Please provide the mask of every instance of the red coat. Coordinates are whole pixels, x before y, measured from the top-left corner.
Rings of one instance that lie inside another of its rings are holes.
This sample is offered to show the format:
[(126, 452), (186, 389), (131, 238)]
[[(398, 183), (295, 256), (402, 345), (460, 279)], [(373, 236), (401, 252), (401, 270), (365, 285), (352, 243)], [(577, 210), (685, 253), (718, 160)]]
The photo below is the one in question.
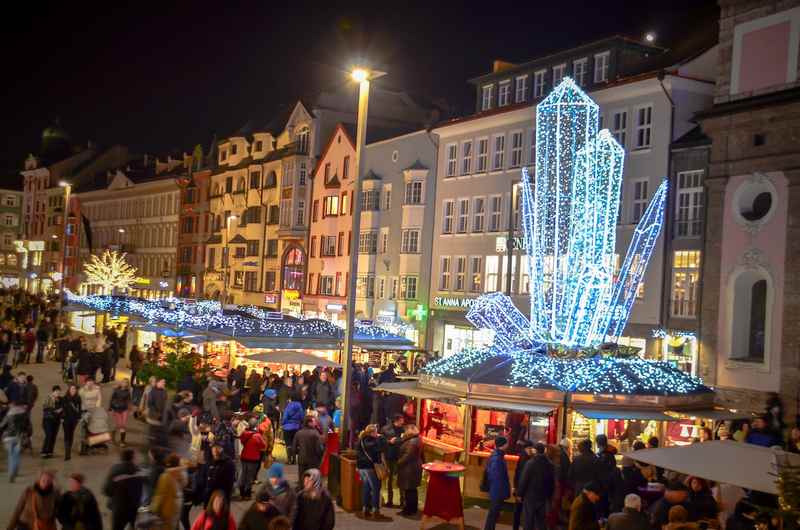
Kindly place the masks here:
[[(215, 520), (214, 516), (207, 515), (206, 511), (203, 511), (195, 520), (192, 526), (191, 530), (209, 530), (213, 527)], [(229, 513), (228, 518), (227, 530), (236, 530), (236, 524), (234, 519)]]
[(263, 438), (259, 432), (247, 430), (240, 435), (240, 440), (242, 444), (242, 450), (240, 456), (241, 461), (258, 462), (261, 460), (262, 454), (266, 448), (266, 444)]

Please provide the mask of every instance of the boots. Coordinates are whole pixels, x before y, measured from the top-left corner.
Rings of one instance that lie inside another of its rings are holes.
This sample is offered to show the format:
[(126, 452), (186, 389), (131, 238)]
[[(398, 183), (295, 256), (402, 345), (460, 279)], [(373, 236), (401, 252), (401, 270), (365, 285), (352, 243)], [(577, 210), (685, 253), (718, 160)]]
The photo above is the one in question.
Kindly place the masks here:
[(121, 448), (125, 448), (126, 446), (126, 431), (121, 431), (120, 434), (120, 446)]

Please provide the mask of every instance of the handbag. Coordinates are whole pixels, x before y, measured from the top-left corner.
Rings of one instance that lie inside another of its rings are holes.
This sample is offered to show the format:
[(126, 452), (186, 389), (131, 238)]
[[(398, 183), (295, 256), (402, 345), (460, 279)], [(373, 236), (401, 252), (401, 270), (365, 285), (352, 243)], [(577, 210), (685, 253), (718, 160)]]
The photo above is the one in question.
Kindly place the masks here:
[(141, 507), (137, 513), (135, 523), (135, 528), (142, 530), (151, 529), (163, 525), (162, 519), (156, 514), (150, 511), (150, 507)]
[(364, 446), (363, 438), (361, 444), (363, 450), (368, 459), (372, 464), (377, 476), (378, 480), (381, 481), (385, 480), (388, 476), (388, 470), (386, 465), (382, 461), (377, 463), (373, 461), (369, 454)]

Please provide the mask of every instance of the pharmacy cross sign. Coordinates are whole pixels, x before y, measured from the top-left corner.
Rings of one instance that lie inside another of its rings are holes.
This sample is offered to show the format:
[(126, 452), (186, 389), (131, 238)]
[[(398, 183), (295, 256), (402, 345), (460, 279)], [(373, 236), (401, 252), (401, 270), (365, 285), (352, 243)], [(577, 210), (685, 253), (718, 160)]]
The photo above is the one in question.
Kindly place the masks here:
[(416, 308), (407, 310), (407, 316), (412, 317), (417, 321), (424, 321), (427, 317), (428, 311), (426, 307), (422, 304), (417, 304)]

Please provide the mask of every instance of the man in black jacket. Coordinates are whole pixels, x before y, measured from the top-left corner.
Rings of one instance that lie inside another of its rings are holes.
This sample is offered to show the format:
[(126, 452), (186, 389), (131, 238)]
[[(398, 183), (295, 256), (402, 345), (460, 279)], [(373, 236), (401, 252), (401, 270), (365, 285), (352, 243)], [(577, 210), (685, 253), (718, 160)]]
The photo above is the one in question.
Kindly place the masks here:
[(546, 530), (545, 518), (547, 507), (555, 489), (555, 473), (554, 466), (545, 455), (545, 445), (539, 442), (535, 446), (536, 455), (525, 464), (519, 484), (517, 495), (523, 498), (523, 529), (528, 530)]
[(319, 433), (314, 424), (314, 418), (310, 416), (306, 416), (303, 421), (303, 426), (295, 435), (293, 441), (293, 451), (297, 458), (298, 468), (298, 477), (302, 477), (306, 470), (310, 469), (319, 468), (324, 454), (324, 443)]
[(218, 489), (223, 491), (228, 502), (230, 502), (235, 479), (235, 465), (225, 454), (222, 445), (216, 444), (212, 448), (212, 460), (207, 466), (206, 471), (205, 488), (203, 500), (203, 505), (207, 505), (212, 493)]
[(513, 480), (513, 492), (517, 502), (515, 503), (512, 530), (518, 530), (522, 524), (523, 504), (522, 493), (519, 492), (519, 487), (525, 467), (535, 453), (534, 444), (529, 440), (519, 440), (517, 443), (517, 454), (520, 456), (515, 469)]
[(590, 440), (582, 440), (578, 445), (579, 454), (575, 456), (570, 466), (569, 475), (569, 480), (574, 490), (577, 494), (583, 490), (586, 484), (599, 481), (599, 472), (597, 459), (592, 450), (592, 445)]
[(319, 380), (314, 383), (314, 402), (315, 406), (324, 405), (329, 411), (333, 411), (335, 407), (335, 390), (329, 380), (328, 371), (322, 371), (319, 375)]
[(121, 454), (121, 461), (112, 467), (103, 487), (103, 494), (110, 498), (110, 502), (112, 514), (112, 530), (125, 530), (128, 524), (135, 529), (135, 521), (142, 494), (143, 482), (144, 478), (135, 462), (135, 452), (131, 449), (124, 449)]
[[(392, 422), (384, 427), (381, 432), (385, 440), (385, 458), (388, 472), (387, 483), (387, 502), (384, 506), (393, 507), (394, 489), (393, 485), (396, 481), (398, 468), (397, 463), (399, 456), (399, 450), (402, 443), (402, 437), (404, 430), (404, 416), (401, 414), (395, 414), (392, 418)], [(401, 488), (400, 493), (400, 505), (404, 507), (404, 492)]]

